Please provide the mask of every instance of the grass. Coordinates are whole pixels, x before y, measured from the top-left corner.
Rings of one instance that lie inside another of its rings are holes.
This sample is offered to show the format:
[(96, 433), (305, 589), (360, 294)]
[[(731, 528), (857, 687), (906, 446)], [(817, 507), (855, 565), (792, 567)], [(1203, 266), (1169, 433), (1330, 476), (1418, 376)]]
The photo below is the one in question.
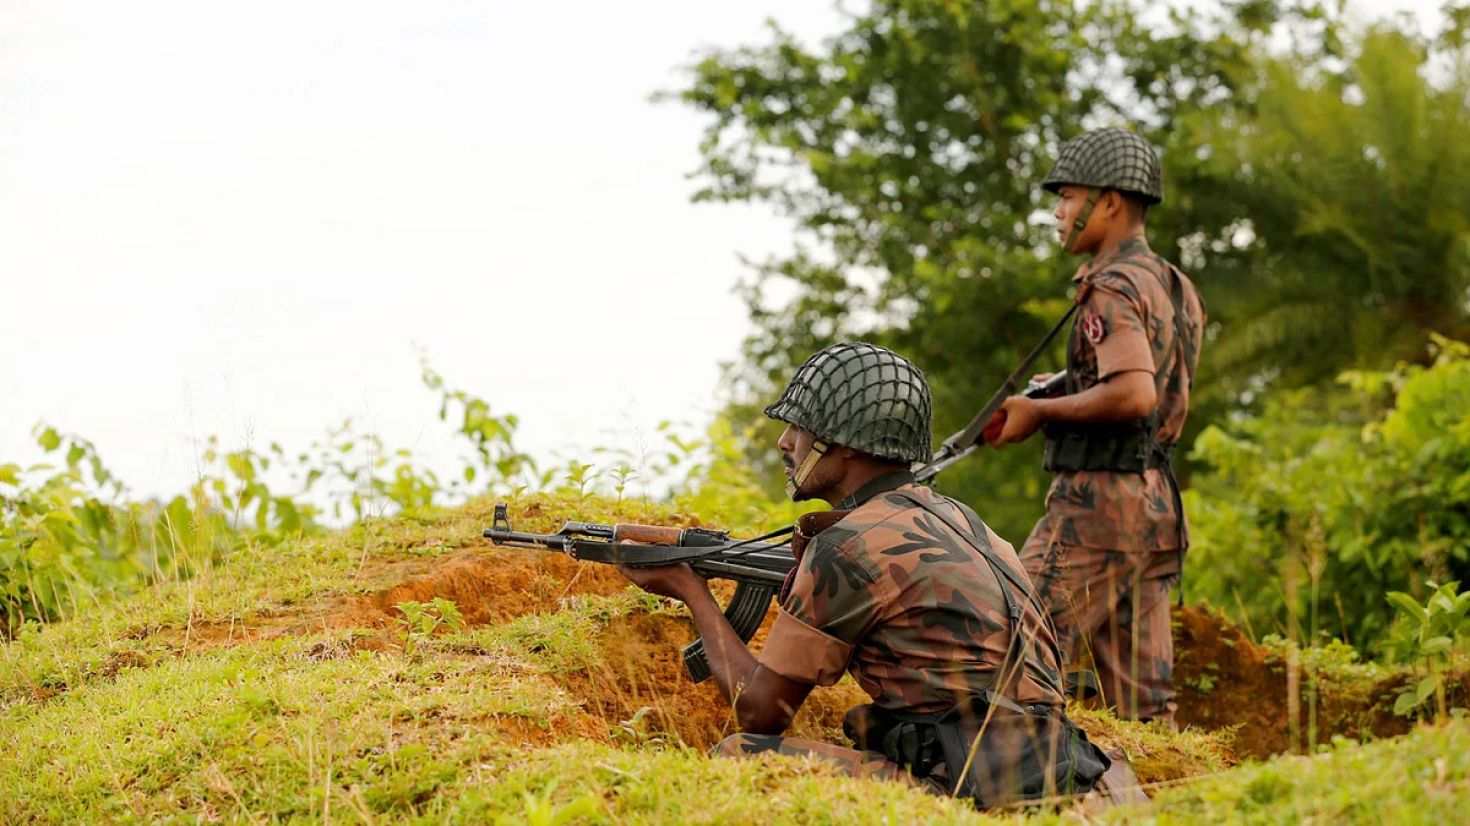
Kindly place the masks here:
[(1245, 765), (1224, 774), (1160, 792), (1149, 815), (1116, 813), (1111, 822), (1198, 823), (1360, 823), (1439, 824), (1462, 822), (1470, 802), (1470, 722), (1457, 720), (1435, 727), (1422, 727), (1403, 737), (1365, 744), (1342, 739), (1316, 756), (1281, 757), (1259, 764)]
[[(0, 749), (21, 759), (0, 760), (0, 822), (699, 823), (963, 823), (995, 820), (902, 785), (837, 777), (823, 764), (773, 757), (749, 761), (708, 760), (703, 748), (731, 729), (711, 686), (691, 686), (679, 671), (678, 644), (690, 638), (681, 609), (550, 554), (507, 555), (482, 545), (477, 534), (488, 520), (489, 502), (458, 509), (373, 522), (339, 533), (235, 555), (190, 581), (168, 583), (124, 601), (97, 605), (89, 616), (47, 626), (0, 647)], [(1173, 822), (1377, 821), (1379, 811), (1428, 822), (1469, 804), (1470, 725), (1462, 722), (1367, 746), (1344, 744), (1314, 758), (1292, 758), (1236, 768), (1219, 735), (1195, 731), (1178, 734), (1078, 709), (1072, 714), (1100, 743), (1125, 747), (1146, 779), (1206, 778), (1184, 786), (1162, 786), (1153, 809), (1107, 816)], [(405, 653), (387, 609), (373, 614), (376, 596), (412, 578), (426, 596), (442, 584), (479, 623), (427, 637)], [(586, 520), (690, 521), (639, 503), (534, 498), (517, 503), (517, 528), (543, 532), (573, 513)], [(857, 692), (849, 683), (815, 693), (799, 724), (804, 734), (828, 735)], [(1075, 820), (1066, 813), (1033, 815), (1039, 821)], [(433, 579), (449, 569), (461, 572), (453, 582)]]

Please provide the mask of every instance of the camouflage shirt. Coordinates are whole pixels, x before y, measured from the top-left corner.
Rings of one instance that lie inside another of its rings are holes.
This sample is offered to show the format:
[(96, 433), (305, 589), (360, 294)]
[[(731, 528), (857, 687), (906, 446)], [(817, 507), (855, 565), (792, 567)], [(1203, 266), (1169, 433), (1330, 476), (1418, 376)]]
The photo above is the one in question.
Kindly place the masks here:
[[(758, 660), (762, 666), (791, 680), (831, 686), (848, 670), (878, 706), (892, 710), (935, 711), (950, 708), (956, 696), (994, 688), (1012, 638), (1004, 587), (1020, 610), (1026, 664), (1008, 695), (1020, 703), (1062, 704), (1054, 633), (1030, 598), (997, 575), (972, 544), (929, 511), (904, 497), (911, 494), (963, 527), (969, 523), (957, 504), (923, 486), (907, 484), (872, 498), (813, 539), (801, 557), (791, 588)], [(971, 540), (992, 550), (996, 559), (1024, 582), (1028, 582), (1013, 547), (988, 529)]]
[[(1112, 254), (1085, 262), (1074, 277), (1080, 305), (1069, 342), (1070, 392), (1081, 392), (1116, 374), (1137, 370), (1154, 374), (1159, 403), (1160, 425), (1156, 440), (1169, 447), (1179, 439), (1186, 419), (1205, 318), (1203, 305), (1192, 281), (1179, 272), (1185, 335), (1176, 335), (1169, 262), (1151, 251), (1142, 238), (1130, 238)], [(1033, 533), (1067, 545), (1126, 551), (1174, 550), (1188, 545), (1187, 526), (1181, 525), (1172, 489), (1162, 469), (1149, 469), (1140, 474), (1103, 471), (1059, 472), (1048, 493), (1047, 512)]]

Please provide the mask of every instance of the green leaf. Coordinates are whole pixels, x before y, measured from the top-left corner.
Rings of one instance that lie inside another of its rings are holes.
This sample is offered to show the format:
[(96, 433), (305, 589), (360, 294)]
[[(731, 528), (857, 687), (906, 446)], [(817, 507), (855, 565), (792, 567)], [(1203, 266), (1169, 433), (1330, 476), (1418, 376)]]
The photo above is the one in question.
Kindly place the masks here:
[(1454, 610), (1454, 601), (1452, 596), (1441, 591), (1434, 594), (1430, 599), (1428, 603), (1431, 613), (1447, 613)]
[(38, 444), (47, 452), (53, 451), (59, 447), (61, 442), (61, 437), (54, 428), (47, 427), (38, 435), (37, 440)]
[(1425, 641), (1419, 649), (1426, 655), (1431, 655), (1443, 653), (1449, 650), (1452, 645), (1452, 641), (1449, 637), (1443, 636), (1437, 636)]
[(1403, 592), (1394, 591), (1387, 594), (1386, 599), (1393, 605), (1398, 608), (1401, 614), (1415, 619), (1421, 624), (1427, 621), (1428, 615), (1424, 607), (1409, 595)]
[(1415, 698), (1414, 703), (1416, 705), (1423, 703), (1427, 698), (1433, 694), (1440, 684), (1441, 680), (1441, 676), (1436, 673), (1426, 677), (1419, 682), (1416, 687), (1413, 694)]
[(1421, 700), (1416, 698), (1414, 693), (1406, 691), (1398, 696), (1393, 709), (1394, 714), (1401, 716), (1405, 716), (1420, 704)]

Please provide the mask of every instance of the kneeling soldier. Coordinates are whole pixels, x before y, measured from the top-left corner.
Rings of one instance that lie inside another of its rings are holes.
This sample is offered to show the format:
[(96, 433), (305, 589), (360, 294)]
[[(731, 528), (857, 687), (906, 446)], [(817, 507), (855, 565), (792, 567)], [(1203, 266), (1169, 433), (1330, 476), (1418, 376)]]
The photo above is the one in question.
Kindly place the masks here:
[[(934, 791), (973, 797), (981, 806), (1090, 790), (1109, 760), (1064, 716), (1060, 660), (1053, 632), (1012, 546), (992, 532), (969, 507), (915, 484), (909, 467), (931, 455), (931, 395), (922, 373), (903, 357), (871, 344), (844, 342), (808, 358), (766, 414), (789, 425), (777, 444), (785, 459), (793, 499), (822, 499), (848, 514), (807, 542), (781, 599), (780, 611), (759, 658), (746, 649), (729, 625), (703, 579), (686, 566), (622, 570), (645, 590), (682, 600), (689, 606), (722, 694), (732, 703), (741, 732), (721, 742), (714, 751), (731, 757), (772, 751), (829, 759), (858, 777), (913, 778)], [(814, 686), (835, 684), (846, 670), (873, 700), (848, 712), (844, 727), (857, 749), (781, 736)]]

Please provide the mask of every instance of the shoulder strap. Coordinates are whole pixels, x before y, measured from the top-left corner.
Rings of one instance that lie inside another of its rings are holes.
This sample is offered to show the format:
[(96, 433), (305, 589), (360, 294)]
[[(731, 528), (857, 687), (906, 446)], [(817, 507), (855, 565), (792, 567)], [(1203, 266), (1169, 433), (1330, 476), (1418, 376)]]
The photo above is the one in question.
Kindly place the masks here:
[[(1001, 591), (1012, 623), (1010, 647), (1014, 647), (1021, 658), (1027, 656), (1024, 647), (1020, 645), (1020, 635), (1021, 611), (1004, 583), (1008, 582), (1028, 599), (1044, 622), (1049, 614), (1041, 604), (1029, 582), (1020, 577), (997, 557), (986, 536), (987, 530), (983, 522), (973, 510), (963, 503), (951, 499), (971, 524), (970, 530), (963, 529), (948, 515), (935, 508), (911, 491), (899, 490), (894, 493), (937, 518), (974, 548), (987, 562), (1001, 581)], [(1064, 661), (1054, 639), (1052, 649), (1059, 669), (1063, 667)], [(1054, 689), (1060, 693), (1064, 692), (1064, 686), (1056, 685)], [(1009, 660), (1009, 652), (1002, 664), (1002, 671)], [(1017, 671), (1016, 679), (1022, 675)], [(1043, 674), (1046, 670), (1038, 668)]]
[[(1036, 600), (1029, 585), (1019, 580), (1012, 571), (997, 558), (986, 536), (983, 524), (976, 515), (969, 530), (960, 527), (950, 516), (935, 508), (911, 491), (901, 490), (894, 493), (937, 518), (974, 548), (996, 571), (997, 575), (1004, 578), (1031, 600)], [(1008, 589), (1001, 588), (1010, 609), (1011, 598)], [(951, 500), (961, 508), (962, 512), (970, 510), (955, 500)], [(1019, 619), (1019, 611), (1011, 610), (1012, 614)], [(981, 525), (979, 531), (974, 527), (977, 522)], [(972, 511), (966, 513), (968, 521)]]
[(1196, 343), (1190, 334), (1187, 319), (1187, 305), (1184, 294), (1184, 277), (1181, 271), (1172, 264), (1168, 264), (1170, 277), (1170, 296), (1174, 311), (1175, 347), (1171, 347), (1171, 352), (1177, 349), (1177, 345), (1182, 341), (1184, 346), (1185, 367), (1188, 381), (1192, 387), (1194, 376), (1188, 365), (1190, 355), (1196, 351)]

